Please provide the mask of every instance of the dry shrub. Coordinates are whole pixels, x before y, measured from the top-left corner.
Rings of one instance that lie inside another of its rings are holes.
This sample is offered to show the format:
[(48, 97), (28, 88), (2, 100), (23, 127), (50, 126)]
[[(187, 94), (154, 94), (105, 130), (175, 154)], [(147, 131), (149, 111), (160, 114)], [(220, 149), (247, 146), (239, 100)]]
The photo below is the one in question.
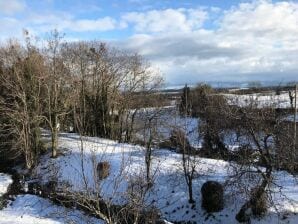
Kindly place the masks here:
[(192, 151), (192, 147), (190, 145), (189, 141), (186, 136), (186, 135), (183, 130), (178, 129), (172, 130), (170, 140), (172, 147), (176, 148), (176, 149), (178, 153), (182, 153), (183, 151), (190, 152)]
[[(259, 188), (256, 188), (252, 190), (251, 203), (252, 214), (257, 217), (261, 217), (265, 215), (267, 211), (268, 206), (267, 205), (267, 199), (266, 192)], [(257, 192), (259, 191), (264, 191), (262, 192)], [(259, 196), (260, 195), (262, 196)]]
[(166, 140), (162, 141), (158, 144), (159, 148), (172, 149), (174, 148), (172, 142), (169, 140)]
[(109, 174), (110, 172), (110, 163), (106, 161), (102, 161), (104, 162), (99, 162), (97, 166), (97, 172), (99, 180), (105, 179)]

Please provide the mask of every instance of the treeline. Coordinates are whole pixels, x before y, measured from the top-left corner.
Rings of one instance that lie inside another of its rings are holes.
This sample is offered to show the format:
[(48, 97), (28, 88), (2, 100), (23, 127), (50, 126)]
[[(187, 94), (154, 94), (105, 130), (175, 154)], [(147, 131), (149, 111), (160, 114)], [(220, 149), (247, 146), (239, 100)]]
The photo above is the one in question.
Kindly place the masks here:
[(65, 42), (62, 37), (57, 31), (53, 31), (46, 42), (44, 47), (40, 47), (40, 43), (34, 41), (26, 34), (25, 43), (21, 44), (16, 41), (11, 41), (0, 47), (0, 152), (2, 161), (24, 160), (28, 169), (32, 168), (37, 162), (38, 157), (44, 149), (41, 139), (41, 128), (49, 129), (51, 133), (51, 140), (52, 156), (57, 157), (57, 142), (59, 130), (71, 130), (86, 135), (103, 137), (118, 140), (124, 142), (130, 142), (134, 127), (134, 118), (139, 108), (151, 105), (153, 100), (150, 96), (162, 83), (162, 79), (140, 55), (124, 52), (97, 41), (83, 42)]

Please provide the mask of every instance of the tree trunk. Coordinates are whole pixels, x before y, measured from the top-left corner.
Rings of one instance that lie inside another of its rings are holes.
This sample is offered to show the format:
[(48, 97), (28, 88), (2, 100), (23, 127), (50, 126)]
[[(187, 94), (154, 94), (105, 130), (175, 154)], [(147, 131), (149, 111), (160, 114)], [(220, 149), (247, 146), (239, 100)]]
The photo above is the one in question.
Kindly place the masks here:
[(57, 115), (54, 115), (54, 120), (52, 130), (52, 137), (51, 135), (52, 139), (52, 158), (56, 158), (57, 156), (58, 139), (58, 120)]
[(192, 178), (191, 177), (187, 178), (189, 179), (188, 186), (189, 199), (189, 203), (195, 203), (194, 198), (193, 200), (193, 195), (192, 182)]

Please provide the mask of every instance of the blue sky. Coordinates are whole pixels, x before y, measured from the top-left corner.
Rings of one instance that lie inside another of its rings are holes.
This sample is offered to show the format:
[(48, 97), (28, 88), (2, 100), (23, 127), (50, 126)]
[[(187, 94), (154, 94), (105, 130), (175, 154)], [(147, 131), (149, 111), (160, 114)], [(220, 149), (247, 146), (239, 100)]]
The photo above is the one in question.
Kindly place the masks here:
[(250, 81), (254, 80), (284, 82), (298, 79), (298, 1), (245, 0), (241, 1), (231, 0), (111, 0), (0, 0), (0, 38), (2, 42), (12, 37), (22, 39), (22, 30), (27, 29), (33, 35), (42, 37), (52, 29), (56, 29), (65, 34), (65, 39), (70, 41), (87, 40), (101, 40), (128, 51), (137, 52), (149, 60), (152, 66), (161, 72), (167, 83), (173, 84), (194, 83), (202, 81), (213, 81), (217, 82), (226, 81)]

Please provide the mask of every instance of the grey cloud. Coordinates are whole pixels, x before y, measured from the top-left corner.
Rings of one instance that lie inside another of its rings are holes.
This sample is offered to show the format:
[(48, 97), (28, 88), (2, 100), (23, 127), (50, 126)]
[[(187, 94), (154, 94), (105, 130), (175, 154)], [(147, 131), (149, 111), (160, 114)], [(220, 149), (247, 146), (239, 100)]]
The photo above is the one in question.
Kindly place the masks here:
[(230, 58), (239, 57), (243, 55), (243, 51), (241, 49), (230, 47), (222, 47), (215, 44), (207, 43), (201, 43), (193, 37), (174, 36), (170, 35), (165, 37), (153, 37), (139, 44), (135, 40), (131, 39), (118, 45), (123, 47), (128, 50), (135, 51), (139, 52), (148, 58), (152, 60), (161, 60), (173, 58), (184, 57), (194, 57), (200, 60), (206, 60), (214, 58)]

